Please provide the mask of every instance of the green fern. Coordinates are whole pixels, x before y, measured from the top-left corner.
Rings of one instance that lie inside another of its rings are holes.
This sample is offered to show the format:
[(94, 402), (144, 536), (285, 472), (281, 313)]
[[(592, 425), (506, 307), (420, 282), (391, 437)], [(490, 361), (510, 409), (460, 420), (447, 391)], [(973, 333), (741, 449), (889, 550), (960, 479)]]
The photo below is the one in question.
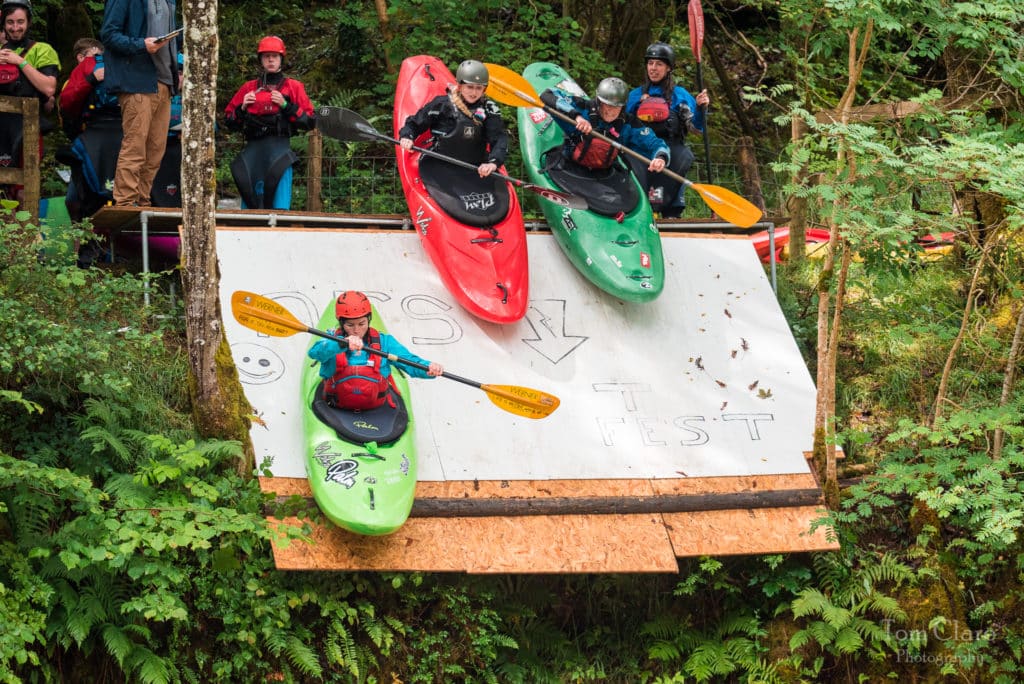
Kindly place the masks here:
[(125, 665), (127, 670), (134, 673), (137, 680), (143, 684), (171, 684), (173, 667), (169, 660), (160, 657), (147, 648), (143, 647), (136, 647), (126, 659)]
[(109, 624), (104, 625), (101, 631), (104, 644), (108, 653), (114, 657), (120, 667), (124, 667), (125, 662), (131, 653), (135, 645), (125, 631), (116, 625), (107, 623)]
[(898, 585), (915, 580), (913, 570), (888, 553), (855, 566), (852, 559), (843, 553), (835, 554), (820, 554), (815, 557), (815, 565), (820, 573), (819, 586), (825, 587), (825, 591), (810, 587), (803, 590), (791, 604), (790, 609), (795, 620), (808, 619), (804, 628), (793, 634), (789, 643), (791, 650), (798, 651), (814, 642), (827, 651), (840, 656), (857, 654), (867, 648), (871, 653), (893, 651), (898, 646), (888, 630), (879, 623), (903, 622), (908, 618), (897, 601), (879, 591), (878, 585)]
[(286, 643), (284, 651), (289, 661), (299, 669), (302, 673), (308, 677), (322, 678), (323, 674), (322, 667), (316, 654), (303, 640), (293, 635), (289, 635), (286, 640)]

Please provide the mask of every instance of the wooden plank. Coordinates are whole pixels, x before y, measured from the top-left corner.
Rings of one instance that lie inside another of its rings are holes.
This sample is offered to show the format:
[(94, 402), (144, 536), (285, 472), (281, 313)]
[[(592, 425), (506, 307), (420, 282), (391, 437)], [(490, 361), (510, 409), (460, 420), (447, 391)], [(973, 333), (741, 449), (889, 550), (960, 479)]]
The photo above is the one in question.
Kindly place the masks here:
[[(487, 518), (411, 519), (396, 532), (386, 537), (368, 537), (351, 534), (332, 526), (314, 526), (311, 544), (274, 545), (276, 567), (285, 570), (372, 570), (486, 573), (677, 572), (678, 565), (661, 516), (650, 516), (566, 516), (523, 518)], [(301, 525), (298, 519), (284, 519), (284, 524)]]
[[(848, 114), (848, 123), (863, 123), (881, 120), (891, 120), (903, 118), (924, 111), (925, 107), (922, 103), (909, 101), (875, 104), (853, 107)], [(839, 123), (842, 114), (836, 110), (823, 110), (815, 114), (815, 120), (821, 124)], [(928, 104), (929, 107), (944, 109), (947, 105), (944, 98)]]
[(830, 529), (823, 526), (811, 532), (813, 522), (825, 516), (823, 507), (810, 506), (798, 508), (694, 512), (664, 514), (664, 521), (677, 557), (765, 554), (839, 550), (839, 545)]
[[(838, 544), (828, 538), (826, 528), (809, 534), (812, 521), (822, 516), (817, 504), (784, 508), (706, 510), (672, 513), (411, 518), (397, 533), (386, 537), (365, 537), (348, 533), (329, 525), (314, 525), (311, 544), (274, 545), (275, 564), (281, 569), (454, 571), (472, 573), (677, 572), (676, 557), (837, 550)], [(794, 474), (649, 480), (537, 480), (420, 482), (417, 486), (417, 503), (462, 500), (475, 504), (494, 502), (507, 504), (528, 497), (541, 506), (571, 498), (631, 498), (735, 496), (807, 489), (820, 496), (811, 473)], [(260, 478), (261, 490), (281, 496), (310, 497), (308, 482), (301, 478)], [(297, 518), (285, 518), (286, 524), (301, 525)]]
[(39, 148), (40, 131), (39, 118), (39, 101), (34, 97), (27, 98), (6, 96), (0, 96), (0, 112), (16, 114), (21, 114), (23, 121), (22, 146), (23, 165), (19, 168), (0, 169), (0, 184), (23, 185), (21, 205), (19, 209), (28, 210), (36, 223), (39, 218), (40, 190), (41, 178)]
[[(350, 229), (403, 230), (408, 220), (407, 216), (387, 214), (364, 215), (269, 209), (218, 209), (216, 213), (218, 227), (232, 226), (233, 230), (254, 230), (279, 231), (283, 227), (298, 225), (315, 229), (319, 227), (326, 230)], [(148, 224), (150, 232), (175, 229), (181, 222), (181, 208), (104, 206), (92, 216), (93, 227), (104, 231), (137, 230), (141, 223), (141, 212), (148, 212)], [(268, 216), (273, 216), (275, 225), (268, 225)], [(338, 223), (339, 219), (352, 223)]]

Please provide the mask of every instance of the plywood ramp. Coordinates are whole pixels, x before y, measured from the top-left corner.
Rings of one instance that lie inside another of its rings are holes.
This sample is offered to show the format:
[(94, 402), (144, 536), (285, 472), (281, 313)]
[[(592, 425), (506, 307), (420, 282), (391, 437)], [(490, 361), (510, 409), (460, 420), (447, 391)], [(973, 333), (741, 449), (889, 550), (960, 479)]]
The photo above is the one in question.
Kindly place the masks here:
[[(780, 508), (756, 508), (664, 513), (563, 515), (521, 515), (478, 517), (412, 517), (395, 533), (385, 537), (366, 537), (349, 533), (328, 524), (314, 526), (310, 544), (274, 545), (276, 567), (287, 570), (388, 570), (481, 573), (610, 573), (677, 572), (677, 557), (705, 555), (731, 555), (836, 550), (838, 546), (823, 526), (811, 533), (812, 523), (822, 516), (822, 509), (815, 505)], [(417, 487), (417, 503), (433, 500), (505, 500), (604, 497), (649, 497), (817, 489), (810, 474), (783, 475), (661, 480), (572, 480), (420, 482)], [(261, 489), (279, 496), (312, 496), (306, 480), (298, 478), (260, 478)], [(302, 524), (297, 518), (267, 518), (271, 523)]]

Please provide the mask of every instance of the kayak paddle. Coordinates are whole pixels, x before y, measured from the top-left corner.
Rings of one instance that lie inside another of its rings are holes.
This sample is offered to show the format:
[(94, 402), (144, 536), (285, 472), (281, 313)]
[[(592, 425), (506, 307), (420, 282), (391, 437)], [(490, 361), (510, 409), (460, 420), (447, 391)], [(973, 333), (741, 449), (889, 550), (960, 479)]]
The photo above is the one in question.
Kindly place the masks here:
[[(298, 332), (304, 332), (345, 344), (344, 338), (307, 326), (297, 319), (289, 310), (273, 300), (251, 292), (235, 290), (231, 299), (231, 307), (234, 317), (241, 325), (267, 335), (277, 337), (289, 337)], [(483, 390), (494, 404), (506, 411), (531, 419), (541, 419), (547, 417), (558, 408), (560, 401), (556, 396), (537, 390), (519, 386), (484, 384), (446, 372), (439, 376)], [(371, 354), (385, 357), (390, 361), (425, 370), (429, 367), (417, 362), (365, 346), (363, 350)]]
[[(689, 0), (688, 7), (688, 20), (691, 49), (694, 55), (696, 64), (696, 81), (698, 94), (704, 90), (703, 78), (702, 59), (701, 55), (704, 38), (704, 18), (700, 0)], [(711, 170), (710, 149), (708, 126), (707, 105), (699, 106), (705, 112), (704, 123), (704, 128), (702, 132), (705, 156), (705, 164), (708, 182), (712, 180)]]
[[(379, 132), (364, 118), (354, 111), (340, 107), (322, 106), (318, 109), (316, 127), (324, 135), (344, 141), (385, 141), (399, 145), (399, 140)], [(573, 209), (588, 209), (586, 200), (577, 195), (546, 188), (495, 171), (491, 175), (510, 182), (519, 187), (537, 194), (542, 198), (559, 205)], [(424, 155), (434, 157), (461, 167), (475, 170), (478, 166), (431, 150), (414, 145), (412, 149)]]
[[(763, 214), (759, 208), (735, 193), (720, 186), (695, 183), (665, 167), (661, 172), (698, 192), (708, 205), (719, 216), (738, 227), (747, 228), (758, 222)], [(520, 75), (508, 68), (497, 64), (487, 63), (489, 78), (488, 95), (499, 102), (512, 106), (541, 108), (550, 114), (570, 123), (575, 123), (575, 119), (543, 103), (530, 83)], [(592, 130), (590, 134), (608, 143), (620, 151), (648, 164), (652, 161), (615, 140)]]

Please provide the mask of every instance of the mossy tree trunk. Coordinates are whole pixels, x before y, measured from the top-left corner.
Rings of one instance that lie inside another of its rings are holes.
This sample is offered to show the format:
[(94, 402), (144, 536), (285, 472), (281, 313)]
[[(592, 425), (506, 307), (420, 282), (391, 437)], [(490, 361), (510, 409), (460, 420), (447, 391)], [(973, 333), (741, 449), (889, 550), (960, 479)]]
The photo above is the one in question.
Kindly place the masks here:
[(248, 431), (251, 409), (243, 393), (224, 333), (219, 296), (219, 276), (215, 238), (215, 152), (216, 84), (218, 65), (217, 3), (200, 0), (185, 0), (181, 3), (185, 35), (185, 60), (187, 77), (183, 86), (183, 139), (182, 172), (183, 202), (182, 278), (185, 298), (187, 346), (191, 370), (191, 391), (196, 427), (202, 436), (238, 440), (244, 445), (246, 456), (239, 465), (240, 474), (251, 474), (254, 466), (253, 451)]

